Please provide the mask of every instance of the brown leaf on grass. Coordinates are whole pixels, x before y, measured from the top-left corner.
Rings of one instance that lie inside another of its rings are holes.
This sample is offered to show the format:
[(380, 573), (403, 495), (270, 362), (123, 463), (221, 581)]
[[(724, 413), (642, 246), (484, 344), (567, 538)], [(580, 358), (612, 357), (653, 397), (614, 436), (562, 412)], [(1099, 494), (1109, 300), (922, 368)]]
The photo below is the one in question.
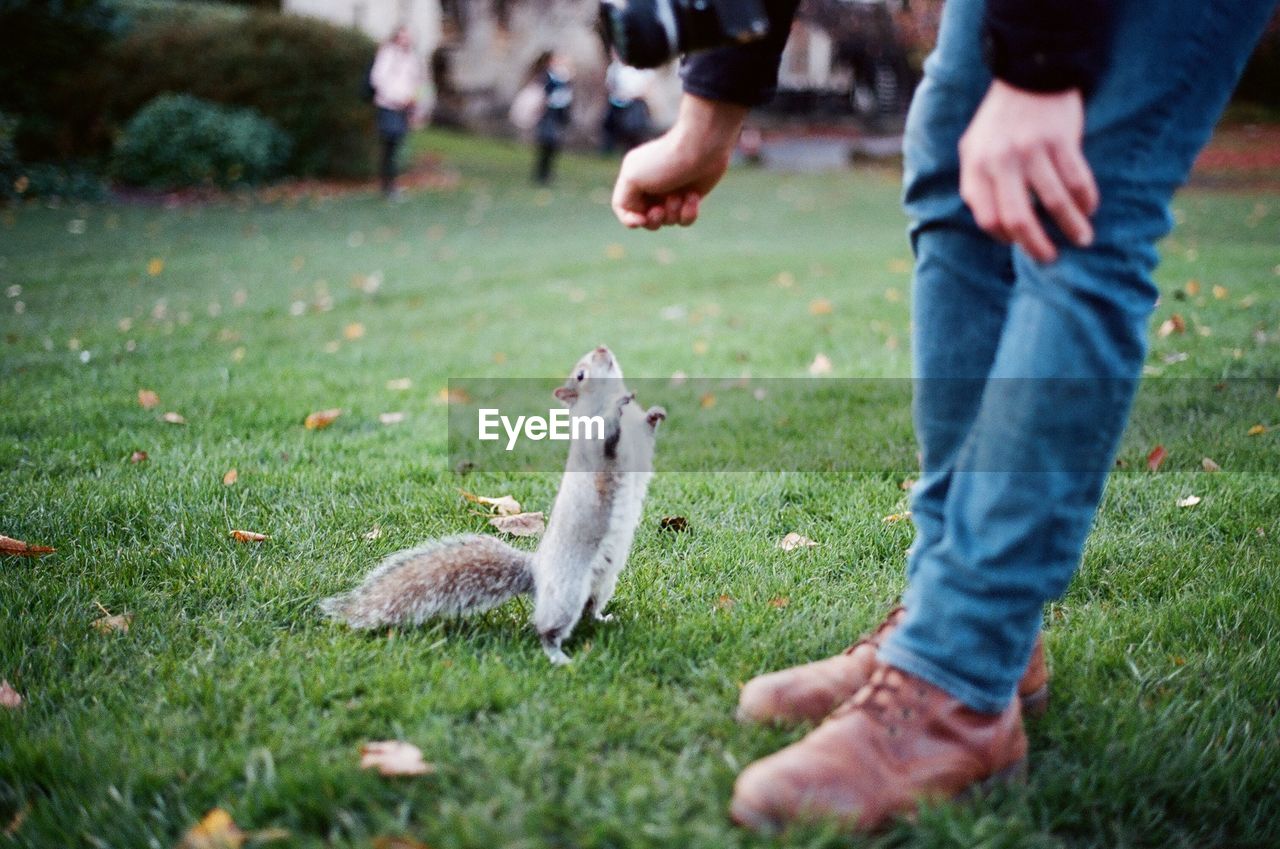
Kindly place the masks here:
[(464, 490), (459, 490), (460, 495), (469, 502), (480, 504), (490, 508), (500, 516), (510, 516), (519, 514), (523, 512), (520, 503), (509, 495), (500, 496), (495, 498), (491, 497), (479, 496)]
[(1203, 457), (1201, 463), (1202, 469), (1208, 473), (1214, 473), (1222, 471), (1220, 465), (1208, 457)]
[(268, 540), (270, 537), (264, 534), (252, 531), (234, 529), (230, 531), (230, 537), (236, 541), (242, 543), (255, 543)]
[(684, 532), (689, 530), (689, 522), (686, 517), (673, 515), (662, 517), (659, 522), (659, 529), (664, 531), (679, 532)]
[(104, 606), (99, 602), (94, 603), (104, 615), (90, 623), (98, 633), (105, 635), (117, 632), (122, 633), (128, 633), (134, 615), (129, 612), (114, 615)]
[(1167, 450), (1162, 445), (1157, 444), (1150, 452), (1147, 456), (1146, 461), (1147, 468), (1152, 472), (1157, 472), (1167, 458), (1168, 454)]
[(728, 611), (733, 609), (737, 603), (735, 599), (726, 594), (722, 594), (717, 599), (715, 603), (715, 609), (721, 611)]
[(781, 596), (769, 600), (768, 604), (771, 608), (778, 609), (784, 609), (789, 606), (790, 601), (789, 597)]
[(0, 534), (0, 554), (16, 556), (36, 557), (56, 552), (55, 548), (44, 546), (34, 545)]
[(375, 741), (363, 745), (360, 750), (361, 758), (360, 765), (362, 769), (376, 768), (383, 776), (409, 776), (430, 774), (436, 771), (436, 766), (424, 761), (420, 750), (415, 745), (400, 741)]
[(330, 426), (344, 411), (340, 408), (331, 408), (314, 412), (308, 415), (304, 421), (304, 427), (309, 430), (321, 430)]
[(488, 522), (499, 531), (517, 537), (540, 536), (545, 530), (546, 525), (544, 513), (539, 511), (508, 515), (501, 515), (490, 518)]
[(238, 827), (227, 812), (220, 808), (213, 808), (199, 822), (188, 830), (177, 845), (177, 849), (239, 849), (244, 843), (248, 835)]
[(790, 551), (802, 548), (809, 548), (819, 546), (817, 542), (796, 532), (790, 532), (778, 543), (778, 547), (785, 551)]
[(147, 267), (147, 274), (152, 277), (159, 276), (164, 270), (165, 264), (162, 258), (157, 257), (149, 260)]
[(6, 837), (12, 838), (18, 833), (30, 812), (31, 808), (30, 802), (16, 812), (5, 827), (2, 833)]
[(149, 456), (146, 451), (138, 450), (132, 453), (129, 459), (132, 464), (139, 464), (147, 461)]
[(1179, 508), (1186, 508), (1193, 507), (1201, 503), (1202, 499), (1201, 497), (1194, 495), (1189, 495), (1182, 498), (1178, 499), (1176, 503)]
[(375, 524), (370, 531), (363, 534), (363, 538), (371, 541), (379, 539), (382, 535), (382, 531), (379, 525)]
[(809, 303), (809, 311), (811, 315), (815, 316), (830, 315), (833, 311), (833, 305), (831, 301), (825, 298), (816, 298)]
[(164, 413), (161, 417), (162, 421), (172, 424), (185, 425), (186, 421), (182, 415), (174, 411), (170, 411)]
[(1198, 280), (1194, 279), (1189, 279), (1184, 287), (1187, 295), (1193, 297), (1199, 295), (1201, 290), (1201, 286)]
[(152, 409), (159, 405), (160, 401), (158, 394), (151, 390), (147, 389), (139, 389), (137, 393), (137, 398), (139, 405), (145, 409)]
[(412, 379), (407, 378), (399, 378), (388, 380), (386, 384), (386, 389), (393, 391), (409, 391), (412, 387)]
[(349, 341), (353, 341), (363, 338), (366, 332), (365, 326), (361, 323), (357, 322), (353, 322), (346, 325), (343, 332), (344, 338)]
[(430, 849), (430, 847), (426, 844), (407, 836), (390, 836), (383, 835), (372, 838), (372, 845), (373, 849)]
[(895, 513), (887, 515), (882, 518), (882, 523), (889, 524), (894, 524), (911, 519), (911, 511), (904, 511), (899, 513)]
[(0, 679), (0, 707), (8, 709), (15, 709), (20, 707), (23, 703), (23, 697), (12, 686), (7, 680)]
[(1178, 313), (1174, 313), (1160, 325), (1158, 332), (1159, 338), (1165, 338), (1175, 333), (1180, 334), (1185, 333), (1186, 329), (1186, 323), (1182, 316)]
[(606, 257), (611, 260), (619, 260), (625, 257), (625, 249), (623, 245), (616, 243), (612, 243), (606, 246), (605, 253)]
[(1249, 428), (1247, 432), (1247, 436), (1256, 436), (1264, 434), (1269, 430), (1266, 425), (1259, 423)]
[(465, 405), (472, 402), (472, 396), (464, 389), (460, 387), (443, 387), (436, 394), (434, 401), (439, 404), (454, 405)]
[(708, 392), (703, 394), (700, 399), (700, 408), (705, 410), (714, 408), (717, 403), (717, 397), (712, 393)]
[(224, 474), (222, 478), (222, 484), (227, 487), (235, 485), (238, 480), (238, 473), (237, 469), (233, 467)]
[(917, 480), (909, 477), (902, 480), (899, 485), (899, 488), (904, 491), (910, 491), (914, 486)]
[(1212, 288), (1213, 297), (1218, 300), (1224, 300), (1229, 296), (1229, 292), (1226, 287), (1219, 285), (1214, 285)]

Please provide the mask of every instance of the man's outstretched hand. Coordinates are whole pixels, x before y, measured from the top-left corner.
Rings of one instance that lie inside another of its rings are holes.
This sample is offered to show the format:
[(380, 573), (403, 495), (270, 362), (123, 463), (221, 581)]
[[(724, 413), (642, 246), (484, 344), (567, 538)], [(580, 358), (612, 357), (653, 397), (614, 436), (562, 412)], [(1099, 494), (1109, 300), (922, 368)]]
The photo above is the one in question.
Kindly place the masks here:
[(696, 220), (702, 199), (714, 188), (726, 171), (747, 111), (745, 107), (684, 95), (676, 124), (664, 135), (634, 149), (624, 158), (612, 196), (612, 208), (619, 221), (629, 228), (643, 227), (653, 230), (672, 225), (688, 226)]
[(993, 83), (960, 142), (960, 191), (980, 228), (1001, 241), (1017, 244), (1036, 260), (1047, 263), (1056, 259), (1057, 251), (1034, 211), (1032, 195), (1074, 245), (1086, 246), (1094, 240), (1090, 219), (1099, 204), (1098, 188), (1082, 150), (1084, 116), (1083, 99), (1078, 90), (1047, 94), (1022, 91), (998, 80)]

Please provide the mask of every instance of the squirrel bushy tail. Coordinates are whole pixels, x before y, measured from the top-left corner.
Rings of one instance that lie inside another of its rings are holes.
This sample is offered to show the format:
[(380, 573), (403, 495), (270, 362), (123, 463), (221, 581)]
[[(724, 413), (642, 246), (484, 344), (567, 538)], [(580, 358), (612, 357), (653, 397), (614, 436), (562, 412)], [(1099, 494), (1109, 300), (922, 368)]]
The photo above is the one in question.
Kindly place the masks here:
[(353, 590), (321, 601), (320, 606), (324, 613), (353, 627), (366, 629), (392, 625), (417, 625), (436, 616), (461, 616), (485, 611), (521, 594), (531, 593), (534, 588), (531, 553), (517, 549), (492, 536), (469, 534), (450, 537), (390, 555)]

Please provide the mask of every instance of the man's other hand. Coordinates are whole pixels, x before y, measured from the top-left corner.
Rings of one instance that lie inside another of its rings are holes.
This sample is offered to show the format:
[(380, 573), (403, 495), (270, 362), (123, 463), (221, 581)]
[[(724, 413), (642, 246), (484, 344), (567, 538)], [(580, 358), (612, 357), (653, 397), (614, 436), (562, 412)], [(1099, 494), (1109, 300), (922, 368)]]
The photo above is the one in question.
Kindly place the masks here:
[(702, 199), (714, 188), (726, 171), (747, 111), (745, 107), (684, 95), (676, 124), (665, 134), (632, 150), (624, 159), (612, 194), (612, 209), (620, 222), (630, 228), (644, 227), (653, 230), (672, 225), (688, 226), (696, 220)]
[(1058, 253), (1037, 217), (1033, 204), (1033, 196), (1068, 238), (1076, 245), (1086, 246), (1094, 240), (1090, 220), (1100, 200), (1093, 174), (1082, 152), (1084, 115), (1083, 98), (1078, 90), (1047, 94), (1024, 91), (997, 80), (992, 84), (960, 142), (960, 192), (980, 228), (1001, 241), (1017, 244), (1039, 262), (1052, 262)]

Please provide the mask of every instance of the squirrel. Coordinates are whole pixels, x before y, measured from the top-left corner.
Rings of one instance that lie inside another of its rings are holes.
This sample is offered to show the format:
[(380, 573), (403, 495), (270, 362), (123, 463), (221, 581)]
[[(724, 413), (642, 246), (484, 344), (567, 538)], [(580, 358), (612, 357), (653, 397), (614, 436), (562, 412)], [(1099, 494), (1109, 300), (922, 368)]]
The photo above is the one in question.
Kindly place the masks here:
[(603, 439), (575, 439), (571, 442), (568, 460), (545, 534), (533, 553), (518, 549), (492, 536), (473, 534), (453, 536), (390, 555), (353, 590), (321, 601), (323, 613), (354, 628), (368, 629), (389, 625), (417, 625), (433, 617), (470, 615), (488, 610), (518, 595), (533, 594), (533, 624), (547, 656), (555, 666), (571, 662), (561, 647), (583, 615), (590, 613), (599, 622), (613, 618), (605, 612), (632, 544), (652, 472), (656, 427), (667, 415), (660, 406), (641, 411), (624, 385), (618, 360), (602, 345), (584, 356), (553, 395), (569, 408), (571, 416), (600, 416), (604, 421)]

